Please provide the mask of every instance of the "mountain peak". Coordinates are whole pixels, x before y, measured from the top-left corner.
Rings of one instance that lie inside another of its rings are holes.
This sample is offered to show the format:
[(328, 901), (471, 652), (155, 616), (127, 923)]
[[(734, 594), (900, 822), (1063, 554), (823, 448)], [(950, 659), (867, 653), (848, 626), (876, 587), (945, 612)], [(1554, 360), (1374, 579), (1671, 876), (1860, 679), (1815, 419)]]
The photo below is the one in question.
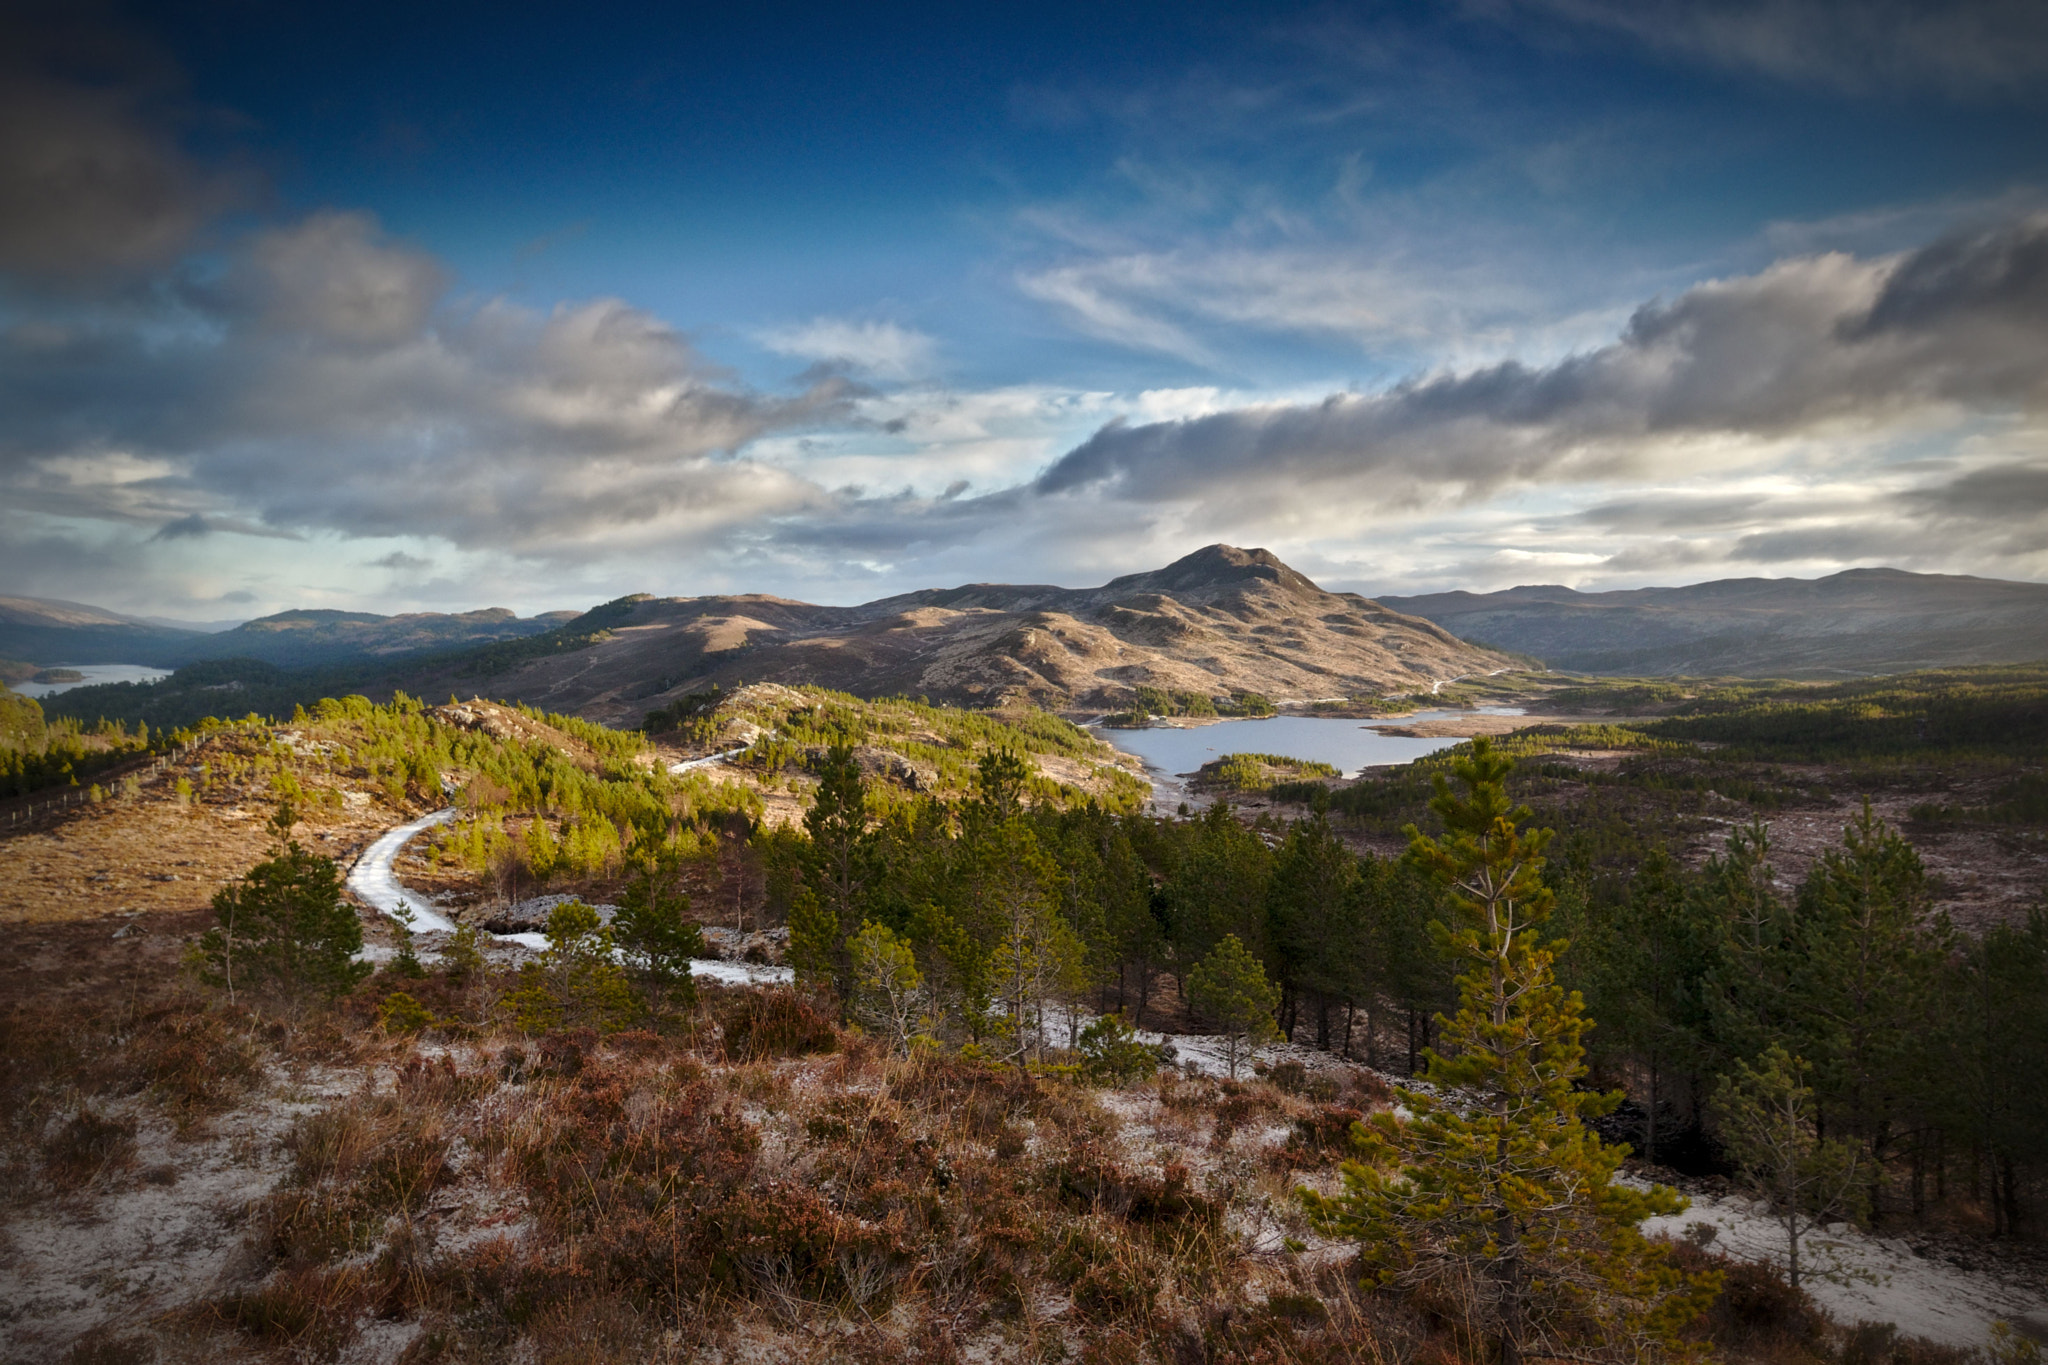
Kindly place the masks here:
[(1262, 548), (1247, 549), (1216, 543), (1193, 552), (1158, 570), (1129, 575), (1111, 581), (1104, 590), (1179, 593), (1232, 586), (1263, 579), (1292, 590), (1320, 593), (1321, 589), (1305, 576), (1289, 567), (1270, 551)]

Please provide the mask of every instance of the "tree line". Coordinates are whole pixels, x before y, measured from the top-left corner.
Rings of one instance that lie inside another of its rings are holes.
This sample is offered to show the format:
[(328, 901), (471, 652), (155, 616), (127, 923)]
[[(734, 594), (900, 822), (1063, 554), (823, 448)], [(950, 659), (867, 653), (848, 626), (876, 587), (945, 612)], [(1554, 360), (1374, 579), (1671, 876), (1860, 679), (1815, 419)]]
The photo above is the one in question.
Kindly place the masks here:
[[(1647, 1157), (1696, 1169), (1726, 1168), (1720, 1091), (1781, 1056), (1799, 1080), (1805, 1124), (1817, 1141), (1847, 1144), (1859, 1175), (1831, 1198), (1842, 1211), (1880, 1219), (1967, 1195), (2005, 1232), (2029, 1218), (2048, 1165), (2048, 1101), (2032, 1079), (2048, 1068), (2048, 910), (1971, 937), (1933, 912), (1929, 877), (1912, 845), (1864, 806), (1796, 887), (1779, 880), (1763, 823), (1740, 824), (1698, 869), (1638, 833), (1608, 858), (1598, 810), (1559, 839), (1553, 866), (1558, 982), (1585, 1000), (1588, 1060), (1596, 1080), (1625, 1089), (1632, 1103), (1610, 1124)], [(1454, 958), (1445, 954), (1446, 890), (1411, 857), (1354, 852), (1325, 815), (1246, 822), (1221, 802), (1187, 820), (1023, 803), (1024, 763), (998, 750), (985, 756), (969, 799), (874, 802), (850, 753), (829, 752), (803, 833), (763, 837), (772, 887), (787, 907), (799, 973), (850, 1003), (862, 998), (879, 942), (914, 966), (928, 1028), (1016, 1053), (1062, 1002), (1158, 1029), (1204, 963), (1241, 948), (1273, 989), (1276, 1034), (1385, 1069), (1418, 1073), (1458, 1002)]]

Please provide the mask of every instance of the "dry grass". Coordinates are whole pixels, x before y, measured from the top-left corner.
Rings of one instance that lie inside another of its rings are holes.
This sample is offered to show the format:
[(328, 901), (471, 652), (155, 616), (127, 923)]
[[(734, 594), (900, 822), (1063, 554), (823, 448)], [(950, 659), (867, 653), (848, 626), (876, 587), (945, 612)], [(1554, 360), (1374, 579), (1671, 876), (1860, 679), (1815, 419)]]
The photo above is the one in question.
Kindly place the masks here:
[[(1242, 1361), (1462, 1365), (1472, 1353), (1431, 1305), (1364, 1296), (1346, 1280), (1342, 1248), (1284, 1251), (1283, 1236), (1307, 1235), (1290, 1198), (1295, 1180), (1327, 1180), (1353, 1119), (1388, 1100), (1372, 1075), (1282, 1067), (1239, 1084), (1171, 1076), (1113, 1094), (940, 1055), (892, 1058), (794, 993), (706, 987), (698, 1014), (666, 1031), (529, 1038), (507, 1033), (488, 1003), (504, 982), (378, 977), (327, 1013), (290, 1020), (230, 1007), (186, 982), (178, 963), (212, 887), (181, 879), (182, 909), (149, 911), (120, 939), (103, 919), (118, 891), (82, 885), (64, 913), (17, 918), (0, 960), (13, 996), (0, 1021), (0, 1159), (10, 1217), (114, 1236), (133, 1200), (186, 1200), (178, 1256), (212, 1268), (166, 1289), (122, 1282), (73, 1299), (61, 1316), (31, 1304), (0, 1323), (0, 1359), (115, 1362), (341, 1359), (406, 1361), (923, 1360)], [(1769, 1280), (1739, 1273), (1706, 1329), (1723, 1354), (1780, 1365), (1961, 1365), (1919, 1344), (1838, 1331)], [(206, 836), (223, 876), (261, 855), (261, 832), (219, 807), (145, 798), (86, 811), (65, 827), (0, 843), (0, 867), (89, 846), (126, 859), (148, 840)], [(378, 1028), (378, 1002), (402, 987), (442, 1021), (413, 1037)], [(40, 1249), (16, 1244), (0, 1274), (29, 1265)]]

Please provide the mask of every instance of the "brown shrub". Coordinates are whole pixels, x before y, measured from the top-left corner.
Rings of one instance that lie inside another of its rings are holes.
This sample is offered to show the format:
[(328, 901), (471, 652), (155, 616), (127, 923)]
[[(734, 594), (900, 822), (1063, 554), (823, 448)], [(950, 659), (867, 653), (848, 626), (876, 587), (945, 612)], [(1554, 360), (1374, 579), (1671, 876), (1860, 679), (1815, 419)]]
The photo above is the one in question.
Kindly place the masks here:
[(208, 1010), (166, 1010), (138, 1030), (131, 1048), (137, 1077), (184, 1129), (206, 1116), (226, 1110), (262, 1076), (262, 1053), (240, 1018), (231, 1020), (221, 1012)]
[(928, 1052), (919, 1054), (895, 1082), (892, 1093), (910, 1110), (943, 1115), (955, 1132), (982, 1139), (995, 1138), (1011, 1126), (1011, 1120), (1036, 1106), (1040, 1093), (1037, 1082), (1028, 1076), (972, 1060)]
[(256, 1288), (218, 1301), (215, 1308), (221, 1318), (245, 1333), (263, 1340), (291, 1343), (317, 1354), (328, 1354), (345, 1341), (362, 1306), (364, 1275), (358, 1268), (287, 1267)]
[(724, 1022), (724, 1047), (729, 1060), (746, 1061), (834, 1052), (839, 1046), (839, 1035), (832, 1019), (807, 996), (790, 988), (749, 992), (739, 1007)]
[(61, 1359), (63, 1365), (151, 1365), (160, 1357), (155, 1344), (147, 1337), (123, 1334), (106, 1329), (95, 1329), (75, 1342)]
[(1218, 1149), (1228, 1143), (1236, 1130), (1262, 1115), (1276, 1112), (1282, 1107), (1279, 1095), (1272, 1087), (1262, 1084), (1248, 1084), (1226, 1081), (1221, 1085), (1221, 1097), (1215, 1108), (1215, 1119), (1211, 1142)]
[(1086, 1144), (1052, 1166), (1049, 1173), (1058, 1199), (1069, 1208), (1120, 1218), (1133, 1223), (1176, 1224), (1220, 1224), (1223, 1211), (1222, 1204), (1188, 1188), (1189, 1168), (1179, 1163), (1167, 1165), (1159, 1178), (1131, 1172), (1100, 1148)]
[(1063, 1231), (1047, 1259), (1048, 1269), (1057, 1280), (1069, 1288), (1075, 1308), (1084, 1316), (1102, 1321), (1136, 1323), (1151, 1317), (1160, 1292), (1160, 1274), (1148, 1254), (1103, 1229), (1076, 1223)]
[(1276, 1088), (1287, 1094), (1300, 1096), (1305, 1091), (1309, 1078), (1305, 1065), (1300, 1061), (1290, 1059), (1277, 1064), (1265, 1073), (1265, 1079)]
[(538, 1365), (605, 1365), (606, 1361), (636, 1364), (650, 1359), (657, 1327), (622, 1299), (607, 1296), (549, 1306), (535, 1315), (524, 1337), (522, 1356)]
[(1277, 1167), (1298, 1169), (1314, 1167), (1351, 1155), (1351, 1130), (1364, 1118), (1359, 1109), (1330, 1103), (1294, 1120), (1293, 1129), (1286, 1142), (1272, 1157)]
[(813, 1188), (774, 1180), (761, 1188), (744, 1190), (725, 1207), (719, 1219), (725, 1256), (745, 1273), (750, 1286), (787, 1311), (802, 1301), (846, 1298), (864, 1310), (887, 1292), (910, 1253), (890, 1229), (840, 1215)]
[(76, 1190), (109, 1173), (133, 1167), (136, 1157), (135, 1124), (130, 1120), (109, 1117), (82, 1105), (75, 1115), (50, 1134), (42, 1144), (45, 1176), (61, 1190)]

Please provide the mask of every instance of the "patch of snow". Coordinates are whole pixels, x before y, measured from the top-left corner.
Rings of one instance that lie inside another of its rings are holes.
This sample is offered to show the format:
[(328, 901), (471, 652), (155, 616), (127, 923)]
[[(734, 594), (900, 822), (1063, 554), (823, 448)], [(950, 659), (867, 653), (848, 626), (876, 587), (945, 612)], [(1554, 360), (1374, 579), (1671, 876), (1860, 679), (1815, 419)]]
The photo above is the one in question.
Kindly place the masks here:
[(417, 931), (454, 932), (456, 925), (438, 913), (426, 899), (404, 888), (397, 879), (394, 866), (397, 855), (410, 840), (427, 829), (453, 820), (458, 812), (450, 806), (385, 832), (363, 853), (347, 879), (348, 888), (379, 911)]
[(744, 753), (751, 744), (751, 740), (747, 744), (699, 758), (670, 764), (667, 770), (672, 774), (679, 774), (719, 765), (728, 759)]
[[(424, 898), (402, 886), (397, 877), (394, 862), (406, 843), (428, 828), (450, 821), (458, 814), (454, 808), (445, 808), (385, 832), (364, 852), (348, 878), (348, 887), (367, 903), (388, 917), (424, 933), (452, 933), (456, 926), (442, 915)], [(788, 984), (795, 979), (790, 968), (701, 960), (692, 960), (691, 974), (731, 984)], [(498, 942), (516, 944), (536, 952), (545, 952), (550, 945), (547, 936), (537, 931), (489, 935)], [(365, 961), (390, 957), (391, 950), (372, 945), (360, 955)], [(520, 905), (556, 904), (577, 898), (568, 896), (543, 896)], [(599, 907), (601, 918), (608, 919), (610, 907)], [(436, 955), (422, 951), (421, 959), (430, 960)]]
[[(1986, 1344), (1993, 1321), (2013, 1321), (2043, 1307), (2039, 1294), (1989, 1276), (1918, 1256), (1902, 1240), (1877, 1236), (1838, 1222), (1801, 1239), (1802, 1284), (1819, 1306), (1843, 1323), (1890, 1322), (1902, 1332), (1955, 1347), (1978, 1348)], [(1768, 1264), (1783, 1270), (1787, 1262), (1783, 1227), (1760, 1204), (1739, 1196), (1722, 1199), (1696, 1198), (1686, 1213), (1644, 1221), (1643, 1232), (1682, 1238), (1692, 1224), (1706, 1224), (1717, 1229), (1709, 1248), (1734, 1259)]]

